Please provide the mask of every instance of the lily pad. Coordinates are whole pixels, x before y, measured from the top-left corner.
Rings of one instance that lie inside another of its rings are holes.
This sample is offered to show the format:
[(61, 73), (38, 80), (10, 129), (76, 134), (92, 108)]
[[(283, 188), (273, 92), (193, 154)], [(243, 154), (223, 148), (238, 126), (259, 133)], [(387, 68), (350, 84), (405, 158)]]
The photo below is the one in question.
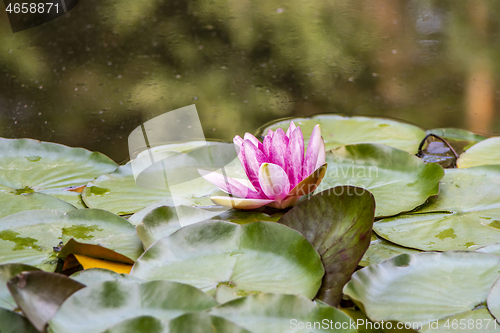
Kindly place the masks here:
[(31, 323), (23, 316), (15, 312), (0, 308), (0, 332), (5, 333), (39, 333)]
[(458, 159), (457, 164), (459, 168), (467, 168), (476, 166), (487, 165), (500, 165), (500, 137), (493, 137), (477, 143), (470, 148), (465, 151)]
[(363, 267), (380, 263), (393, 257), (404, 253), (409, 254), (418, 253), (422, 251), (409, 248), (406, 248), (390, 242), (384, 239), (377, 236), (376, 233), (372, 233), (370, 245), (368, 249), (359, 263), (359, 266), (363, 266)]
[[(88, 207), (104, 209), (119, 215), (125, 215), (132, 214), (146, 207), (158, 202), (171, 199), (171, 193), (169, 188), (159, 189), (144, 188), (137, 185), (135, 181), (132, 168), (130, 162), (124, 166), (120, 166), (116, 171), (108, 175), (104, 175), (93, 181), (89, 182), (82, 195), (83, 200)], [(201, 178), (186, 183), (177, 185), (176, 192), (184, 193), (185, 197), (177, 197), (175, 202), (177, 205), (184, 204), (193, 204), (201, 206), (213, 205), (209, 197), (210, 194), (220, 193), (218, 188)]]
[(451, 128), (438, 128), (436, 129), (427, 130), (425, 134), (434, 134), (448, 141), (459, 154), (463, 152), (463, 150), (468, 148), (473, 145), (488, 138), (486, 137), (463, 129)]
[(172, 320), (166, 325), (160, 320), (151, 316), (143, 316), (130, 319), (118, 324), (103, 333), (187, 333), (203, 333), (207, 332), (222, 333), (252, 333), (223, 318), (214, 316), (204, 313), (187, 313)]
[(321, 287), (316, 297), (334, 306), (338, 305), (342, 298), (342, 288), (349, 279), (369, 245), (374, 216), (375, 206), (373, 195), (367, 191), (347, 186), (321, 192), (301, 202), (282, 217), (279, 222), (298, 231), (306, 237), (320, 254), (326, 273)]
[(312, 299), (319, 289), (324, 272), (319, 255), (305, 238), (295, 230), (273, 222), (257, 222), (240, 225), (228, 222), (210, 221), (193, 224), (182, 228), (173, 234), (157, 241), (137, 260), (130, 274), (146, 280), (160, 279), (188, 283), (215, 296), (220, 300), (226, 300), (258, 292), (270, 292), (303, 295)]
[(64, 212), (68, 212), (76, 209), (74, 206), (66, 202), (48, 195), (40, 193), (30, 193), (18, 195), (13, 195), (8, 188), (6, 193), (4, 191), (5, 187), (0, 186), (0, 202), (2, 203), (0, 206), (0, 218), (20, 212), (24, 211), (45, 209), (49, 209)]
[(68, 213), (61, 213), (49, 210), (27, 211), (8, 216), (0, 219), (0, 263), (19, 263), (28, 264), (49, 271), (54, 271), (57, 263), (57, 253), (52, 249), (61, 242), (65, 243), (72, 238), (87, 243), (98, 244), (113, 250), (134, 260), (142, 253), (142, 245), (136, 234), (135, 228), (124, 219), (106, 211), (94, 209), (87, 209), (83, 210), (74, 210)]
[(112, 160), (100, 153), (90, 151), (80, 148), (73, 148), (58, 144), (27, 139), (8, 139), (0, 138), (0, 184), (4, 188), (9, 188), (9, 191), (0, 191), (10, 195), (35, 192), (44, 193), (68, 202), (73, 205), (83, 208), (80, 197), (80, 193), (70, 191), (71, 187), (84, 185), (97, 177), (114, 171), (118, 165)]
[(93, 268), (76, 272), (69, 277), (87, 286), (107, 281), (114, 281), (123, 280), (135, 282), (142, 282), (142, 280), (136, 277), (134, 277), (128, 274), (121, 274), (105, 269), (97, 268)]
[(77, 291), (85, 287), (83, 284), (71, 279), (64, 275), (39, 271), (31, 271), (20, 274), (8, 282), (7, 285), (12, 295), (19, 307), (29, 320), (40, 332), (44, 332), (47, 323), (53, 316), (65, 300), (71, 295)]
[(380, 264), (366, 267), (354, 273), (351, 279), (344, 288), (344, 293), (363, 309), (367, 316), (373, 321), (380, 321), (395, 320), (403, 322), (421, 322), (424, 327), (432, 321), (467, 313), (486, 301), (490, 288), (500, 275), (500, 257), (490, 254), (468, 251), (452, 251), (440, 253), (401, 254)]
[(162, 238), (170, 235), (181, 228), (180, 222), (177, 217), (177, 210), (181, 210), (184, 218), (184, 223), (191, 224), (206, 220), (225, 221), (241, 224), (259, 221), (271, 221), (275, 222), (279, 219), (279, 215), (273, 217), (264, 213), (255, 211), (221, 210), (217, 208), (205, 209), (187, 206), (180, 206), (176, 208), (169, 206), (163, 206), (154, 209), (145, 216), (141, 224), (137, 225), (137, 233), (143, 244), (145, 249), (152, 245), (156, 241)]
[[(17, 305), (7, 287), (7, 282), (19, 274), (28, 271), (40, 270), (38, 268), (27, 265), (19, 264), (5, 264), (0, 266), (0, 307), (9, 310), (13, 310), (17, 308)], [(1, 328), (0, 332), (2, 332)]]
[(187, 312), (204, 311), (218, 304), (214, 299), (201, 291), (189, 285), (166, 281), (156, 281), (141, 283), (119, 280), (117, 281), (108, 281), (91, 285), (75, 293), (66, 300), (54, 317), (50, 320), (48, 332), (57, 333), (70, 332), (74, 333), (101, 332), (127, 319), (131, 319), (138, 316), (152, 316), (161, 320), (165, 323)]
[[(271, 294), (262, 293), (233, 300), (224, 304), (218, 306), (210, 310), (209, 313), (230, 320), (251, 332), (256, 333), (273, 333), (278, 332), (283, 333), (306, 332), (357, 332), (357, 330), (350, 327), (351, 318), (340, 310), (326, 305), (319, 304), (303, 297), (294, 295)], [(313, 327), (314, 323), (324, 323), (320, 326)]]
[(424, 203), (428, 197), (439, 193), (439, 180), (445, 175), (443, 170), (438, 164), (425, 164), (418, 158), (401, 150), (378, 144), (356, 144), (335, 149), (325, 155), (328, 166), (326, 175), (316, 192), (343, 185), (350, 185), (366, 189), (372, 193), (375, 198), (376, 205), (375, 216), (379, 217), (396, 215), (402, 212), (410, 211)]
[(266, 135), (269, 129), (275, 130), (280, 127), (286, 131), (292, 119), (296, 125), (301, 127), (304, 137), (306, 146), (315, 125), (320, 124), (323, 138), (325, 142), (326, 150), (332, 149), (346, 145), (361, 143), (377, 143), (386, 145), (406, 151), (413, 154), (417, 152), (419, 144), (425, 136), (425, 132), (418, 127), (409, 124), (388, 119), (363, 117), (348, 117), (332, 114), (319, 115), (308, 118), (294, 118), (271, 123), (266, 125), (259, 130), (259, 135)]
[(374, 231), (382, 238), (402, 246), (427, 251), (441, 251), (463, 249), (475, 249), (482, 246), (500, 242), (500, 183), (500, 166), (481, 166), (464, 169), (446, 169), (446, 174), (441, 183), (439, 196), (432, 198), (418, 210), (407, 214), (381, 220), (374, 224)]

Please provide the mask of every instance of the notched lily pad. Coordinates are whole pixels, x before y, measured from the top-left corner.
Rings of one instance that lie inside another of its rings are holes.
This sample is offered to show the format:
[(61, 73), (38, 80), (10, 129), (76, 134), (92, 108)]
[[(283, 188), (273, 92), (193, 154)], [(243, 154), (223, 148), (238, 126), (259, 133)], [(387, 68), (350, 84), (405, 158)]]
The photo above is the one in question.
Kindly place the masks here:
[(161, 320), (165, 323), (186, 313), (204, 311), (218, 304), (212, 297), (193, 287), (185, 284), (165, 281), (156, 281), (141, 283), (122, 280), (117, 280), (93, 284), (77, 292), (67, 299), (53, 318), (49, 322), (49, 332), (56, 333), (65, 333), (70, 332), (75, 333), (102, 332), (125, 320), (134, 318), (138, 316), (151, 316)]
[(157, 241), (136, 261), (131, 274), (140, 278), (148, 280), (162, 279), (187, 283), (216, 296), (220, 300), (226, 300), (259, 292), (271, 292), (303, 295), (312, 299), (319, 289), (324, 272), (319, 255), (305, 238), (295, 230), (273, 222), (257, 222), (240, 225), (228, 222), (210, 221), (193, 224), (182, 228), (173, 234)]
[(439, 190), (439, 181), (444, 175), (444, 170), (437, 164), (425, 164), (417, 157), (400, 150), (379, 144), (356, 144), (335, 149), (325, 155), (328, 166), (326, 175), (316, 192), (343, 185), (349, 185), (363, 188), (371, 192), (375, 198), (376, 206), (375, 216), (379, 217), (395, 215), (406, 211), (410, 211), (424, 203), (428, 197), (438, 194)]
[(320, 124), (321, 128), (322, 136), (325, 142), (326, 149), (329, 150), (346, 145), (361, 143), (375, 143), (382, 144), (396, 148), (415, 154), (421, 141), (425, 136), (425, 132), (418, 127), (409, 124), (388, 119), (363, 117), (345, 117), (340, 115), (330, 114), (319, 115), (308, 118), (292, 118), (271, 123), (265, 125), (259, 130), (258, 135), (266, 135), (269, 129), (275, 130), (280, 127), (286, 131), (292, 119), (296, 125), (301, 127), (307, 146), (308, 140), (315, 125)]
[[(47, 194), (67, 202), (79, 208), (84, 208), (79, 193), (66, 190), (69, 188), (83, 185), (101, 175), (112, 172), (119, 166), (112, 160), (100, 153), (90, 151), (80, 148), (73, 148), (58, 144), (27, 139), (8, 139), (0, 138), (0, 193), (11, 195), (17, 195), (36, 192)], [(34, 209), (29, 204), (25, 206), (11, 197), (9, 200), (18, 203), (17, 212), (24, 210)], [(0, 217), (8, 214), (1, 212), (4, 208), (0, 206)], [(12, 165), (17, 166), (12, 169)]]
[(416, 211), (390, 218), (384, 219), (374, 223), (374, 231), (382, 238), (405, 247), (427, 251), (468, 250), (476, 249), (483, 246), (500, 242), (500, 192), (500, 166), (491, 165), (461, 169), (446, 169), (446, 174), (441, 183), (439, 195), (431, 199)]
[(22, 212), (0, 219), (0, 263), (10, 263), (15, 262), (27, 264), (49, 271), (54, 271), (57, 263), (57, 253), (53, 250), (61, 242), (66, 243), (69, 239), (74, 238), (89, 243), (102, 245), (111, 249), (134, 260), (142, 253), (142, 245), (136, 234), (135, 227), (123, 219), (107, 211), (91, 209), (75, 210), (68, 213), (61, 213), (47, 210), (31, 211)]
[(492, 137), (478, 143), (474, 145), (465, 151), (458, 159), (457, 164), (459, 168), (467, 168), (476, 166), (487, 165), (500, 165), (500, 137)]
[(354, 273), (351, 279), (344, 288), (344, 293), (352, 299), (357, 305), (361, 307), (372, 321), (380, 321), (395, 320), (403, 322), (421, 322), (424, 328), (428, 328), (429, 323), (452, 316), (465, 316), (469, 312), (485, 302), (491, 287), (500, 275), (500, 257), (490, 254), (471, 251), (450, 251), (441, 253), (431, 253), (403, 254), (376, 265), (366, 267)]

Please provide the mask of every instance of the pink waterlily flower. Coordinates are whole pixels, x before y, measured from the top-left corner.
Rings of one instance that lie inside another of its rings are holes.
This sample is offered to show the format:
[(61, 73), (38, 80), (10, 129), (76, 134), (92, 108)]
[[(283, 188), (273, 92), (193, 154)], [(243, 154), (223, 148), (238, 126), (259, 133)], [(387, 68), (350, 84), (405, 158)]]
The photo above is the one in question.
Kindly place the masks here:
[(243, 140), (239, 135), (235, 137), (233, 141), (239, 148), (238, 156), (246, 174), (253, 188), (248, 187), (236, 180), (215, 172), (211, 172), (200, 170), (200, 174), (208, 181), (231, 195), (210, 197), (215, 204), (240, 209), (254, 209), (267, 205), (274, 208), (282, 209), (294, 206), (302, 196), (313, 192), (322, 180), (326, 172), (325, 155), (325, 145), (321, 135), (320, 126), (316, 124), (311, 135), (306, 154), (304, 154), (304, 141), (301, 129), (291, 122), (286, 134), (281, 127), (275, 131), (269, 130), (262, 143), (250, 133), (246, 133)]

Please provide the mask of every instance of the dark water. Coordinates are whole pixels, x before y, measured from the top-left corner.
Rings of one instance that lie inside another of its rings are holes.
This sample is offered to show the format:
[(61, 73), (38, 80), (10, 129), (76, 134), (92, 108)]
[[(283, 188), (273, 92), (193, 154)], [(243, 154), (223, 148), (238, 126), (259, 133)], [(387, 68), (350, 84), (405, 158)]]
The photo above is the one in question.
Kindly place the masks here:
[(227, 140), (246, 131), (253, 132), (264, 123), (277, 118), (334, 112), (349, 115), (375, 115), (402, 119), (426, 128), (459, 127), (490, 135), (499, 135), (500, 119), (497, 111), (500, 100), (500, 18), (498, 1), (408, 1), (386, 0), (336, 1), (328, 0), (288, 1), (263, 0), (194, 1), (81, 0), (68, 14), (41, 26), (17, 33), (11, 31), (4, 6), (0, 3), (0, 137), (28, 137), (98, 150), (121, 162), (128, 157), (127, 136), (140, 124), (165, 112), (195, 103), (206, 137)]

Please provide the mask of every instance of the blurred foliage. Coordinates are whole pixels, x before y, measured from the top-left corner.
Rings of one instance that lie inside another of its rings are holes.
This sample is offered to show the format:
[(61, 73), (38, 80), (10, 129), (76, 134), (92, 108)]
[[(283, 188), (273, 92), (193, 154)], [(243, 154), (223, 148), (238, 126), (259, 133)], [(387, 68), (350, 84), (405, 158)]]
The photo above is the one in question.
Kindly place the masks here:
[(331, 112), (353, 115), (372, 115), (401, 118), (424, 127), (463, 127), (489, 134), (499, 133), (500, 120), (494, 109), (500, 94), (495, 86), (500, 70), (499, 35), (498, 2), (491, 0), (457, 1), (376, 0), (347, 1), (333, 0), (288, 1), (268, 0), (154, 0), (145, 2), (130, 0), (82, 0), (70, 13), (44, 25), (15, 34), (11, 32), (6, 13), (0, 4), (0, 137), (29, 137), (83, 147), (104, 152), (119, 162), (127, 159), (127, 135), (144, 121), (171, 110), (195, 103), (207, 137), (227, 140), (245, 131), (253, 132), (264, 123), (277, 118)]

